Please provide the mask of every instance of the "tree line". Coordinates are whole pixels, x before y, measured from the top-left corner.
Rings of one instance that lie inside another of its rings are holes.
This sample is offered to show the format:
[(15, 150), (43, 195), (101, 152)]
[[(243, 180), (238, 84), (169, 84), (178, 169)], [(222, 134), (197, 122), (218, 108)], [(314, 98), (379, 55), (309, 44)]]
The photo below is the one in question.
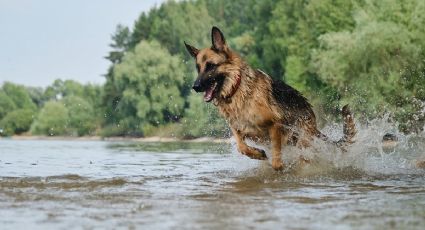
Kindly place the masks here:
[(213, 106), (203, 103), (202, 96), (195, 94), (189, 89), (196, 74), (193, 61), (184, 49), (183, 40), (198, 47), (210, 47), (210, 29), (214, 24), (225, 32), (230, 47), (240, 53), (253, 67), (262, 69), (276, 79), (282, 79), (303, 93), (320, 113), (324, 122), (338, 119), (340, 106), (349, 102), (357, 118), (365, 122), (389, 112), (404, 133), (418, 132), (423, 129), (425, 121), (425, 13), (425, 2), (421, 0), (272, 0), (257, 1), (253, 0), (196, 0), (192, 1), (168, 1), (146, 13), (141, 13), (131, 28), (119, 25), (111, 37), (111, 50), (106, 56), (111, 64), (105, 76), (107, 82), (103, 85), (82, 85), (73, 81), (56, 81), (45, 89), (34, 88), (4, 83), (0, 91), (0, 130), (2, 135), (12, 135), (26, 132), (45, 135), (83, 135), (128, 136), (168, 135), (188, 138), (203, 136), (222, 136), (228, 133), (225, 122), (219, 117)]

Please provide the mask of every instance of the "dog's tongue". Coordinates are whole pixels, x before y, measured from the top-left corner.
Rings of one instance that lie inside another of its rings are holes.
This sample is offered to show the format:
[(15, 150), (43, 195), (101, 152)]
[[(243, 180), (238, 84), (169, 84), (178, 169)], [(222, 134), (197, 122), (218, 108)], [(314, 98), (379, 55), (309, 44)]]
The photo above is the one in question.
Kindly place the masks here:
[(210, 102), (212, 99), (213, 95), (216, 85), (215, 83), (214, 85), (213, 85), (206, 90), (204, 96), (204, 101), (206, 102)]

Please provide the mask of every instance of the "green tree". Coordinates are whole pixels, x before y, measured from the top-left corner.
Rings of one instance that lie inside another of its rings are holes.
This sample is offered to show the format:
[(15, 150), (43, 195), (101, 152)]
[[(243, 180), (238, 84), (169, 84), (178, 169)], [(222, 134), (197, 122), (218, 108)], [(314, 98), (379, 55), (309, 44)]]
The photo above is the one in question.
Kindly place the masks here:
[(73, 95), (78, 96), (84, 96), (84, 86), (81, 84), (73, 80), (66, 80), (64, 81), (60, 79), (56, 79), (53, 83), (53, 84), (47, 87), (44, 94), (44, 100), (49, 101), (47, 100), (52, 100), (59, 99), (64, 97)]
[(127, 53), (122, 62), (114, 68), (115, 84), (116, 88), (122, 93), (122, 97), (117, 107), (123, 118), (128, 117), (133, 117), (137, 121), (134, 127), (140, 126), (142, 129), (144, 124), (158, 125), (168, 121), (178, 120), (182, 115), (185, 103), (184, 94), (187, 90), (188, 86), (182, 65), (179, 58), (171, 55), (155, 41), (151, 42), (143, 41), (137, 45), (134, 51)]
[(157, 8), (150, 11), (148, 15), (143, 12), (137, 21), (136, 21), (132, 36), (130, 47), (135, 47), (141, 40), (156, 40), (172, 54), (182, 54), (187, 57), (189, 57), (183, 45), (183, 39), (190, 39), (190, 42), (205, 46), (209, 43), (209, 31), (214, 23), (214, 21), (209, 13), (205, 3), (201, 1), (192, 2), (186, 1), (179, 2), (173, 1), (168, 1)]
[(29, 130), (32, 122), (33, 122), (34, 118), (34, 111), (31, 109), (17, 109), (7, 114), (0, 122), (0, 131), (1, 129), (0, 135), (6, 136), (10, 136), (16, 134), (20, 134), (25, 132)]
[(96, 124), (94, 113), (93, 105), (88, 102), (82, 98), (77, 96), (68, 96), (61, 101), (65, 106), (68, 112), (68, 120), (67, 125), (69, 133), (80, 136), (92, 134), (95, 130)]
[(33, 103), (39, 108), (43, 105), (44, 101), (44, 89), (41, 87), (26, 87), (26, 89)]
[(10, 97), (6, 96), (8, 95), (0, 89), (0, 120), (7, 115), (7, 114), (17, 108), (16, 107), (16, 106)]
[(202, 96), (195, 94), (191, 94), (189, 98), (189, 107), (185, 111), (185, 115), (182, 119), (183, 129), (183, 135), (189, 138), (206, 136), (219, 137), (223, 137), (229, 134), (229, 130), (226, 123), (223, 118), (220, 117), (216, 108), (211, 104), (207, 104), (203, 101)]
[(68, 109), (61, 102), (53, 101), (46, 102), (41, 110), (37, 116), (31, 127), (31, 133), (41, 135), (47, 135), (51, 136), (58, 135), (64, 135), (69, 134), (68, 129), (68, 120), (69, 122)]
[(16, 106), (16, 108), (27, 109), (35, 110), (36, 109), (36, 105), (35, 105), (25, 87), (20, 85), (14, 84), (9, 82), (5, 82), (2, 87), (3, 92), (7, 95)]
[(96, 126), (102, 125), (105, 119), (105, 112), (106, 108), (103, 105), (104, 86), (102, 85), (91, 84), (87, 84), (85, 85), (84, 86), (84, 90), (83, 95), (79, 96), (80, 97), (84, 99), (89, 103), (93, 110), (93, 112), (92, 116), (96, 121)]
[(302, 91), (308, 91), (306, 87), (309, 83), (307, 79), (313, 77), (308, 70), (312, 48), (317, 48), (319, 44), (317, 39), (320, 35), (331, 31), (335, 31), (352, 28), (354, 22), (351, 16), (352, 12), (353, 6), (350, 0), (318, 0), (314, 1), (300, 0), (281, 0), (276, 2), (275, 7), (272, 12), (272, 16), (267, 25), (269, 35), (263, 41), (264, 51), (263, 55), (266, 69), (276, 78), (284, 78), (289, 83), (294, 85)]
[[(343, 97), (343, 101), (352, 104), (357, 112), (361, 112), (365, 118), (375, 117), (385, 111), (396, 111), (397, 119), (402, 122), (401, 129), (407, 132), (416, 131), (424, 126), (423, 103), (425, 99), (425, 66), (423, 61), (425, 57), (425, 49), (423, 41), (417, 40), (417, 35), (422, 33), (413, 23), (412, 16), (420, 2), (416, 5), (408, 1), (385, 1), (381, 2), (367, 1), (365, 7), (359, 9), (355, 15), (356, 25), (353, 31), (344, 31), (328, 33), (320, 37), (321, 46), (313, 55), (313, 67), (323, 81), (338, 89)], [(423, 15), (417, 16), (424, 18)]]
[(120, 63), (125, 53), (125, 51), (129, 49), (129, 45), (131, 41), (130, 39), (131, 39), (130, 35), (131, 35), (129, 28), (121, 25), (117, 25), (115, 33), (111, 36), (113, 42), (109, 45), (113, 50), (109, 52), (108, 56), (104, 57), (108, 60), (112, 62), (111, 63), (115, 64)]

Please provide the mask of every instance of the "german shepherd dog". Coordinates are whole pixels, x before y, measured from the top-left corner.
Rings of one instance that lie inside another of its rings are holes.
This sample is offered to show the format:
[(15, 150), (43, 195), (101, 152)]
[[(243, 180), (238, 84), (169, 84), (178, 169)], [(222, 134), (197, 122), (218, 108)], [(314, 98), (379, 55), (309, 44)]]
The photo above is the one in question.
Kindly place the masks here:
[[(276, 170), (282, 170), (285, 166), (281, 158), (281, 147), (288, 144), (303, 148), (308, 147), (310, 142), (315, 137), (325, 140), (329, 139), (317, 129), (315, 115), (309, 102), (295, 89), (281, 81), (273, 79), (262, 71), (251, 67), (236, 53), (229, 48), (221, 31), (217, 27), (213, 27), (211, 33), (212, 44), (211, 48), (198, 49), (184, 42), (189, 53), (196, 61), (198, 76), (194, 83), (193, 88), (196, 92), (204, 92), (204, 101), (214, 103), (228, 123), (234, 136), (239, 152), (253, 159), (266, 160), (267, 156), (263, 150), (249, 146), (245, 142), (246, 138), (262, 143), (271, 143), (272, 161), (272, 167)], [(356, 132), (353, 117), (347, 105), (342, 108), (342, 113), (344, 121), (343, 136), (340, 141), (332, 142), (340, 146), (352, 142)]]

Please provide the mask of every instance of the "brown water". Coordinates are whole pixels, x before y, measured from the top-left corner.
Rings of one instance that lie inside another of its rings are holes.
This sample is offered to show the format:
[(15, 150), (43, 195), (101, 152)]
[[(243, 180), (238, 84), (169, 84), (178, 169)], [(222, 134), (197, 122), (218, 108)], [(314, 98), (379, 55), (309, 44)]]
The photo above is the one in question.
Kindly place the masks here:
[[(318, 142), (313, 150), (305, 151), (289, 148), (285, 150), (285, 160), (289, 165), (284, 172), (274, 172), (268, 163), (249, 159), (237, 153), (231, 144), (146, 143), (124, 142), (70, 141), (30, 141), (0, 140), (0, 229), (128, 229), (326, 229), (425, 229), (425, 170), (415, 169), (412, 162), (424, 152), (423, 138), (405, 137), (395, 149), (385, 153), (379, 144), (379, 137), (369, 130), (367, 135), (360, 133), (358, 144), (346, 153), (342, 153)], [(307, 165), (300, 165), (296, 159), (300, 153), (313, 161)]]

